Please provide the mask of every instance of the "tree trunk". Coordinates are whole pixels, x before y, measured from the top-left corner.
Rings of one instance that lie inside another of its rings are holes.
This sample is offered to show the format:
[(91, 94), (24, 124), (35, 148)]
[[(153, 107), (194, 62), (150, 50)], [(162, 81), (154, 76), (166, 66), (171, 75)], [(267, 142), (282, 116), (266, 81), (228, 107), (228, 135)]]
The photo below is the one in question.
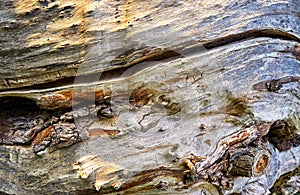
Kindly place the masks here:
[(300, 33), (299, 2), (294, 0), (250, 1), (246, 0), (238, 1), (169, 1), (165, 0), (143, 1), (105, 1), (83, 0), (74, 1), (44, 0), (0, 0), (0, 62), (0, 193), (7, 194), (200, 194), (253, 194), (280, 193), (294, 194), (299, 190), (299, 178), (300, 130), (298, 106), (300, 102), (299, 87)]

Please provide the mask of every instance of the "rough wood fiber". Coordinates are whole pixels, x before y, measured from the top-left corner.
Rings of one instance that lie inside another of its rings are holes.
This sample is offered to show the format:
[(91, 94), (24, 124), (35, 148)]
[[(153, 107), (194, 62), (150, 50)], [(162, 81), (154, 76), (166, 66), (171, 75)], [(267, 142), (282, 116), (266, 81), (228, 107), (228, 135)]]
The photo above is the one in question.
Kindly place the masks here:
[[(270, 191), (290, 190), (286, 186), (279, 188), (277, 178), (287, 173), (294, 173), (291, 178), (297, 178), (299, 163), (299, 53), (298, 48), (300, 28), (299, 11), (299, 2), (291, 0), (253, 1), (187, 1), (121, 1), (96, 1), (92, 0), (70, 1), (27, 0), (20, 1), (0, 0), (0, 124), (0, 192), (8, 194), (182, 194), (229, 194), (235, 192), (245, 194), (264, 194)], [(243, 154), (253, 155), (248, 166), (244, 171), (248, 174), (233, 174), (232, 170), (244, 162), (232, 162), (232, 159), (244, 159)], [(298, 187), (296, 181), (290, 192), (294, 192)], [(266, 151), (261, 155), (255, 155), (261, 150)], [(248, 173), (253, 170), (260, 174)]]

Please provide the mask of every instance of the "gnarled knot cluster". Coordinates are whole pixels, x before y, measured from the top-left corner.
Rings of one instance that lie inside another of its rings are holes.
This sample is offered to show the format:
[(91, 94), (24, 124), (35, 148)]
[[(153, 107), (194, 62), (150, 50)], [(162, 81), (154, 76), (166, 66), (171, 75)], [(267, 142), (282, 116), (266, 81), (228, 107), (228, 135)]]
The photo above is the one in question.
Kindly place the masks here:
[[(101, 117), (99, 116), (106, 117), (104, 116), (110, 117), (114, 116), (112, 111), (109, 104), (102, 103), (98, 105), (92, 105), (88, 107), (82, 107), (78, 109), (71, 111), (65, 113), (58, 118), (54, 121), (53, 121), (49, 127), (41, 131), (33, 141), (32, 146), (35, 153), (37, 153), (49, 147), (49, 153), (60, 148), (67, 147), (86, 138), (80, 135), (85, 135), (87, 130), (91, 125), (94, 121), (96, 116)], [(102, 113), (105, 110), (110, 110), (111, 112), (108, 113), (108, 116)]]
[(187, 164), (192, 170), (191, 176), (194, 181), (197, 181), (202, 179), (210, 182), (217, 185), (224, 189), (229, 189), (233, 187), (233, 180), (235, 176), (257, 177), (263, 174), (269, 166), (271, 158), (271, 154), (269, 148), (269, 143), (265, 141), (262, 137), (260, 126), (258, 127), (252, 126), (245, 129), (234, 133), (228, 136), (223, 137), (218, 143), (217, 147), (212, 154), (208, 156), (206, 160), (193, 163), (194, 166)]
[[(87, 130), (95, 120), (99, 120), (99, 118), (110, 118), (115, 116), (115, 114), (111, 107), (110, 103), (105, 101), (99, 102), (86, 106), (82, 105), (70, 110), (72, 108), (46, 109), (37, 106), (36, 102), (25, 98), (5, 98), (2, 102), (0, 114), (0, 119), (1, 129), (0, 134), (1, 136), (0, 143), (7, 144), (31, 144), (34, 152), (37, 153), (49, 148), (49, 153), (63, 147), (67, 147), (84, 139), (88, 138)], [(66, 100), (57, 95), (51, 96), (47, 96), (46, 100), (44, 100), (44, 104), (58, 98), (60, 102)]]

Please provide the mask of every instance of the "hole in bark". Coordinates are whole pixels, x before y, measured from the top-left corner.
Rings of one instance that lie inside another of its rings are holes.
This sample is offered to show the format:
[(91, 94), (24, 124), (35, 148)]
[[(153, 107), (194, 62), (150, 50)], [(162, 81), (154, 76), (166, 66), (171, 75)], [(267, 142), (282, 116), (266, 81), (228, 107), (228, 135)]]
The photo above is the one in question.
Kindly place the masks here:
[(0, 137), (1, 135), (0, 143), (12, 144), (15, 143), (24, 144), (33, 139), (34, 133), (29, 130), (41, 122), (45, 118), (45, 113), (36, 105), (35, 101), (26, 98), (16, 97), (5, 97), (0, 99)]
[(15, 116), (20, 114), (24, 114), (28, 112), (34, 112), (40, 110), (40, 109), (36, 104), (34, 100), (26, 99), (28, 98), (16, 97), (2, 97), (4, 98), (0, 98), (0, 112), (8, 114), (9, 113), (13, 114)]
[(55, 114), (52, 112), (46, 111), (39, 108), (34, 100), (29, 99), (21, 97), (4, 97), (0, 99), (0, 143), (7, 144), (29, 144), (40, 130), (43, 129), (45, 121), (51, 116)]
[(300, 145), (300, 135), (298, 134), (297, 133), (295, 125), (292, 120), (288, 119), (284, 120), (280, 120), (276, 121), (272, 124), (268, 133), (265, 137), (280, 151), (286, 151), (290, 149), (292, 147), (296, 147)]

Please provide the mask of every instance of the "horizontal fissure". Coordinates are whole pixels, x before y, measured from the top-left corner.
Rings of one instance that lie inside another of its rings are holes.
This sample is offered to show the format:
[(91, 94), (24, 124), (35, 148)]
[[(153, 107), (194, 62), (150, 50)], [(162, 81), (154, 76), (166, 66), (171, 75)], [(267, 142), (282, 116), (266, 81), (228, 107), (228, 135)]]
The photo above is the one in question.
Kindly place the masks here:
[[(179, 49), (173, 50), (169, 48), (164, 49), (164, 52), (157, 52), (157, 55), (153, 54), (148, 58), (138, 61), (135, 63), (125, 64), (127, 63), (121, 64), (124, 67), (117, 67), (117, 68), (101, 72), (96, 72), (91, 74), (85, 75), (80, 75), (80, 81), (84, 81), (84, 83), (91, 82), (91, 78), (98, 78), (98, 80), (106, 80), (118, 78), (131, 67), (136, 66), (145, 62), (151, 62), (155, 61), (162, 62), (167, 62), (176, 59), (185, 57), (181, 54), (181, 50), (185, 54), (193, 54), (203, 50), (202, 48), (209, 50), (237, 42), (247, 41), (246, 40), (259, 38), (266, 37), (266, 38), (279, 39), (300, 42), (300, 38), (294, 35), (282, 30), (278, 29), (255, 29), (236, 34), (231, 35), (224, 37), (212, 40), (199, 45), (199, 43), (195, 46), (191, 45), (191, 48), (185, 49), (186, 46), (181, 48), (178, 46)], [(76, 76), (71, 77), (63, 78), (52, 82), (33, 85), (31, 86), (19, 87), (1, 90), (0, 89), (0, 93), (4, 91), (19, 90), (42, 89), (46, 89), (65, 86), (74, 84)], [(143, 68), (139, 69), (142, 70)]]

